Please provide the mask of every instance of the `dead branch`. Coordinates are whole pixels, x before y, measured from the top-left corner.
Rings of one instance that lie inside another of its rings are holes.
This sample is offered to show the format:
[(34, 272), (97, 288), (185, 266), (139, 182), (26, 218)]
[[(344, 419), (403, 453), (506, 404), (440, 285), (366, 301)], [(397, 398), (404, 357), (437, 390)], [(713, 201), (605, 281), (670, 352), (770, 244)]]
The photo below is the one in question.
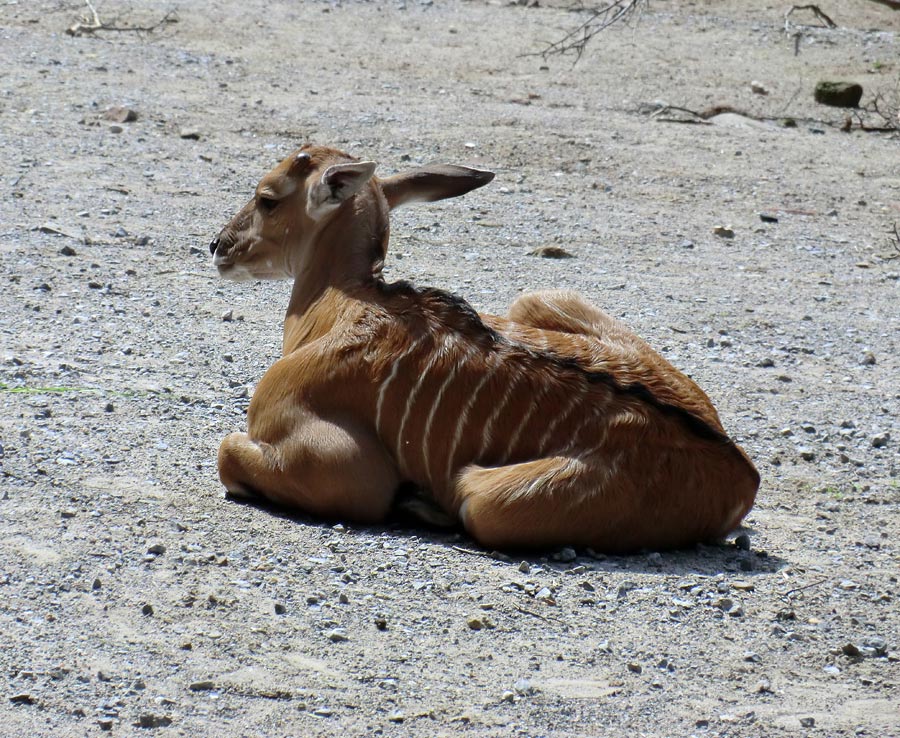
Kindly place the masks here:
[(589, 16), (579, 25), (567, 33), (560, 39), (554, 42), (549, 42), (544, 50), (527, 55), (531, 56), (539, 54), (545, 59), (553, 55), (564, 55), (575, 54), (574, 64), (579, 61), (588, 43), (598, 34), (607, 28), (619, 22), (628, 23), (634, 16), (639, 16), (645, 6), (649, 4), (649, 0), (612, 0), (603, 6), (589, 9)]
[(786, 33), (791, 33), (790, 16), (796, 11), (802, 11), (807, 10), (813, 13), (816, 18), (822, 21), (825, 27), (830, 28), (837, 28), (837, 24), (816, 5), (810, 4), (805, 5), (795, 5), (786, 11), (784, 18), (784, 29)]
[(72, 36), (81, 36), (92, 35), (98, 31), (121, 32), (151, 33), (167, 24), (177, 22), (174, 10), (170, 10), (157, 22), (149, 26), (119, 26), (101, 20), (96, 9), (90, 0), (85, 0), (90, 16), (85, 18), (66, 29), (66, 34)]

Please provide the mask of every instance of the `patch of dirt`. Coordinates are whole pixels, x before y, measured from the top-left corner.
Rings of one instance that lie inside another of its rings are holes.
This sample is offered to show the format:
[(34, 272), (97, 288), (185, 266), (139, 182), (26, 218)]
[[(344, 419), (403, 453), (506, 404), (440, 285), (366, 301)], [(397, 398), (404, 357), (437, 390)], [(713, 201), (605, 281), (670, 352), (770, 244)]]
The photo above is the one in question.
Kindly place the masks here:
[[(0, 13), (0, 158), (0, 400), (0, 687), (4, 736), (120, 735), (651, 736), (900, 736), (900, 620), (898, 603), (900, 390), (900, 246), (889, 232), (900, 219), (899, 135), (839, 131), (846, 113), (812, 101), (819, 79), (853, 80), (896, 101), (898, 13), (863, 0), (821, 5), (841, 27), (803, 30), (798, 44), (784, 33), (781, 4), (655, 2), (636, 28), (612, 28), (596, 39), (580, 62), (521, 55), (555, 39), (580, 16), (559, 8), (470, 2), (280, 3), (218, 1), (177, 7), (177, 20), (149, 33), (65, 34), (86, 10), (79, 2), (5, 2)], [(513, 556), (480, 551), (463, 535), (392, 524), (376, 528), (329, 524), (224, 501), (214, 465), (220, 439), (243, 426), (251, 388), (279, 353), (287, 285), (221, 283), (206, 246), (272, 164), (307, 139), (381, 161), (381, 174), (435, 160), (496, 170), (496, 181), (460, 200), (401, 210), (394, 218), (389, 274), (456, 291), (481, 310), (501, 313), (522, 290), (565, 286), (621, 318), (703, 386), (764, 477), (757, 504), (747, 521), (751, 542), (615, 558), (568, 550)], [(722, 105), (766, 124), (731, 127), (661, 121), (661, 103), (699, 111)], [(147, 0), (95, 5), (104, 21), (151, 27), (169, 10)], [(113, 105), (134, 109), (137, 120), (103, 120)], [(547, 246), (573, 254), (559, 261), (529, 255)]]

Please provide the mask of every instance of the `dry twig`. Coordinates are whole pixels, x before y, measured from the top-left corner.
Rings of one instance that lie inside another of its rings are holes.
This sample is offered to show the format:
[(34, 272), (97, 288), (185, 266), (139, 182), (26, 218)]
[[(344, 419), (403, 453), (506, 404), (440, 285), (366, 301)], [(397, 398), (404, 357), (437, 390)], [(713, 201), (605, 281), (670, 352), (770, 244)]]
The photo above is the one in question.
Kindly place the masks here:
[(579, 61), (588, 43), (598, 34), (607, 28), (618, 22), (627, 23), (634, 16), (639, 16), (645, 5), (649, 5), (649, 0), (612, 0), (603, 6), (588, 9), (589, 17), (579, 25), (557, 41), (548, 43), (544, 50), (531, 55), (540, 55), (545, 59), (552, 55), (565, 55), (575, 53), (575, 64)]
[(837, 24), (816, 5), (809, 4), (807, 5), (795, 5), (786, 11), (784, 18), (784, 29), (786, 33), (791, 33), (790, 22), (790, 16), (796, 11), (800, 11), (807, 10), (812, 12), (816, 18), (822, 21), (827, 28), (837, 28)]
[(119, 26), (101, 20), (96, 9), (90, 0), (84, 0), (91, 15), (85, 18), (66, 29), (66, 34), (73, 36), (80, 36), (91, 35), (99, 31), (122, 32), (150, 33), (169, 23), (176, 22), (175, 11), (170, 9), (159, 21), (149, 26)]

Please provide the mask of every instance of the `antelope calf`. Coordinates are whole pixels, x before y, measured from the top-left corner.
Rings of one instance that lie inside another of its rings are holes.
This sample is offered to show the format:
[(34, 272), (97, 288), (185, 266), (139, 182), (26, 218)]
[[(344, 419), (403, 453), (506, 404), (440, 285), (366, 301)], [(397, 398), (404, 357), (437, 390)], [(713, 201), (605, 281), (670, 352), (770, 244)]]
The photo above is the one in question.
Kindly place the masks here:
[(538, 547), (573, 543), (611, 552), (673, 547), (722, 537), (735, 528), (753, 505), (760, 477), (745, 453), (725, 434), (715, 409), (704, 392), (620, 323), (569, 292), (536, 293), (518, 298), (506, 317), (480, 316), (463, 300), (440, 290), (384, 281), (381, 271), (388, 243), (390, 209), (407, 202), (455, 197), (490, 181), (491, 173), (450, 166), (424, 167), (382, 179), (374, 176), (375, 165), (330, 148), (303, 146), (262, 178), (253, 197), (211, 244), (215, 264), (224, 278), (294, 279), (283, 332), (283, 355), (263, 376), (249, 406), (248, 433), (231, 433), (221, 444), (218, 459), (220, 479), (232, 495), (255, 495), (317, 515), (372, 523), (385, 518), (400, 483), (408, 481), (429, 492), (432, 501), (486, 547)]

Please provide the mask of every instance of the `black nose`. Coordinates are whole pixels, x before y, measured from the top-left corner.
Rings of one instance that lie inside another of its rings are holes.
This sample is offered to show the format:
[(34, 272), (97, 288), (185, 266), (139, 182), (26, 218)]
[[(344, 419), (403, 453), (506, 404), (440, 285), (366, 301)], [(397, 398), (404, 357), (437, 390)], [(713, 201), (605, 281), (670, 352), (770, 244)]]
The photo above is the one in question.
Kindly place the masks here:
[(209, 246), (210, 252), (210, 253), (214, 255), (219, 244), (220, 240), (218, 237), (211, 241), (211, 242)]

